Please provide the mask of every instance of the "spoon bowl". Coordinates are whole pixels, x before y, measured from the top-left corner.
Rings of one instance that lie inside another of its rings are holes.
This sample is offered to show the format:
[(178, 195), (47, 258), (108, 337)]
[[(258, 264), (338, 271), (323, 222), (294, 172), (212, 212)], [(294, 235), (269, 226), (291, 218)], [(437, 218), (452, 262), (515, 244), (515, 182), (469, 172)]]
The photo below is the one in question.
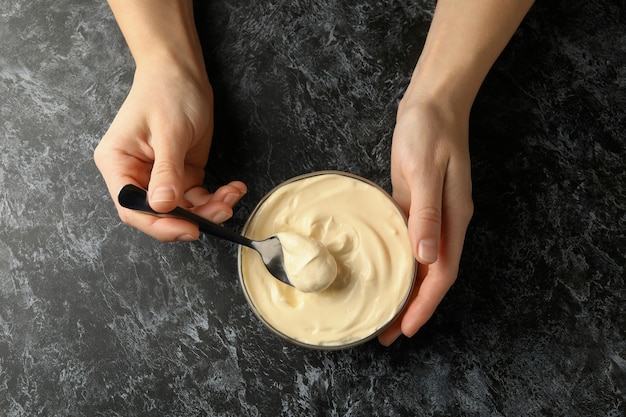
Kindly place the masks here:
[(153, 210), (148, 203), (147, 195), (147, 191), (132, 184), (127, 184), (121, 189), (118, 195), (118, 201), (123, 207), (153, 215), (163, 217), (174, 217), (188, 220), (198, 225), (200, 231), (250, 248), (256, 251), (261, 257), (267, 269), (273, 277), (290, 286), (293, 286), (289, 279), (284, 267), (284, 263), (282, 246), (280, 240), (275, 235), (263, 240), (251, 240), (228, 229), (214, 223), (192, 212), (181, 207), (177, 207), (172, 211), (165, 213), (160, 213)]

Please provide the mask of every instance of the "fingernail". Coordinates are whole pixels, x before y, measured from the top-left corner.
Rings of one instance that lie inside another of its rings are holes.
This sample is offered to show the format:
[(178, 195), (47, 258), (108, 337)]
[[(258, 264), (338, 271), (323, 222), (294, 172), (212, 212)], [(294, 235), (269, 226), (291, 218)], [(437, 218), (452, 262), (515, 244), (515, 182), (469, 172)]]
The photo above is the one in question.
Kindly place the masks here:
[(150, 202), (169, 202), (175, 200), (175, 192), (173, 188), (168, 186), (163, 186), (156, 189), (152, 192)]
[(379, 337), (379, 342), (382, 346), (387, 347), (391, 346), (391, 344), (396, 340), (394, 339), (380, 339)]
[(401, 332), (396, 333), (398, 334), (387, 335), (389, 334), (380, 335), (378, 339), (380, 344), (386, 347), (388, 347), (392, 345), (398, 338), (400, 336)]
[(177, 239), (177, 241), (182, 242), (188, 242), (196, 240), (196, 238), (191, 235), (187, 234), (186, 234), (179, 236)]
[(214, 223), (220, 224), (221, 223), (227, 220), (230, 216), (231, 215), (225, 212), (218, 212), (213, 218)]
[(427, 263), (433, 263), (437, 260), (438, 250), (437, 244), (435, 240), (431, 239), (424, 239), (420, 241), (418, 248), (418, 255), (420, 259)]
[(225, 196), (224, 201), (225, 203), (232, 206), (233, 205), (237, 202), (240, 197), (240, 194), (234, 193), (229, 193)]

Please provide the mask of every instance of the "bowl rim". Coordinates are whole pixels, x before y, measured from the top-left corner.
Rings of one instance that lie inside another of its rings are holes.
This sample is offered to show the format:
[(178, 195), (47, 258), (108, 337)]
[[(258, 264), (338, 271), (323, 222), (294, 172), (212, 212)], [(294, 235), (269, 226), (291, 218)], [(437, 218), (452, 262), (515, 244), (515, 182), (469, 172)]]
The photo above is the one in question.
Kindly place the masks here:
[[(360, 345), (364, 344), (374, 339), (395, 322), (405, 309), (412, 294), (415, 286), (418, 267), (418, 261), (413, 256), (413, 271), (408, 290), (399, 306), (398, 311), (382, 326), (370, 335), (349, 342), (329, 345), (321, 345), (309, 343), (296, 339), (275, 328), (265, 319), (256, 306), (249, 292), (244, 278), (242, 258), (243, 254), (243, 246), (239, 245), (237, 258), (238, 264), (238, 273), (241, 286), (245, 297), (248, 304), (255, 315), (270, 331), (284, 340), (301, 347), (317, 350), (331, 351), (351, 348)], [(392, 203), (403, 220), (405, 224), (409, 223), (407, 217), (396, 201), (392, 197), (388, 192), (375, 182), (359, 175), (348, 172), (337, 170), (320, 170), (294, 176), (280, 183), (268, 191), (260, 200), (252, 211), (248, 216), (242, 230), (242, 235), (246, 236), (246, 234), (251, 222), (255, 215), (269, 197), (273, 195), (276, 191), (285, 186), (298, 181), (324, 175), (337, 175), (346, 177), (360, 181), (376, 189), (388, 198)]]

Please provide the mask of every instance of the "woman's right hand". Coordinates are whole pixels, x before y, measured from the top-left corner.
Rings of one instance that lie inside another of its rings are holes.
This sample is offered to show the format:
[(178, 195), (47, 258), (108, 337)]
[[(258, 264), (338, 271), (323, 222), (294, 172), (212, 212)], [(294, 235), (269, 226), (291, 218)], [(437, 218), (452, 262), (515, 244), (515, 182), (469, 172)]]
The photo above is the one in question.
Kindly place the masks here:
[(117, 194), (124, 185), (129, 183), (147, 189), (150, 207), (159, 212), (167, 212), (180, 205), (219, 224), (232, 216), (232, 207), (246, 193), (246, 186), (242, 182), (234, 181), (210, 193), (202, 187), (205, 166), (207, 161), (213, 133), (213, 93), (208, 78), (194, 21), (192, 0), (109, 0), (109, 3), (136, 63), (136, 70), (131, 90), (107, 132), (95, 150), (94, 159), (104, 178), (122, 221), (162, 241), (193, 240), (198, 238), (200, 232), (194, 224), (180, 219), (155, 217), (123, 208), (117, 203)]
[(199, 77), (173, 62), (163, 60), (157, 65), (141, 65), (137, 69), (130, 92), (109, 129), (95, 150), (94, 159), (106, 182), (121, 219), (126, 223), (162, 241), (193, 240), (199, 237), (198, 228), (190, 222), (172, 218), (160, 218), (122, 208), (117, 201), (117, 194), (123, 185), (130, 183), (147, 189), (150, 206), (158, 212), (168, 212), (178, 205), (185, 207), (217, 223), (221, 223), (232, 216), (232, 207), (246, 192), (245, 184), (235, 181), (221, 187), (212, 194), (202, 187), (205, 166), (208, 158), (213, 129), (213, 98), (211, 86), (206, 75)]

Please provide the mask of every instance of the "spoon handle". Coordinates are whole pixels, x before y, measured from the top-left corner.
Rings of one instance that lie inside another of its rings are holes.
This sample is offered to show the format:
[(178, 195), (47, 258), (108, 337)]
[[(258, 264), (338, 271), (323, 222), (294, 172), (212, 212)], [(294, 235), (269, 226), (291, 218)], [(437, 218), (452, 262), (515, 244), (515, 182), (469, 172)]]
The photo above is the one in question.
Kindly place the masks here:
[(118, 195), (118, 201), (123, 207), (150, 214), (160, 216), (171, 216), (189, 220), (198, 225), (200, 231), (221, 238), (255, 249), (251, 240), (239, 234), (214, 223), (183, 208), (177, 207), (173, 210), (167, 213), (159, 213), (155, 211), (149, 206), (147, 198), (147, 192), (143, 189), (131, 184), (127, 184), (121, 189)]

